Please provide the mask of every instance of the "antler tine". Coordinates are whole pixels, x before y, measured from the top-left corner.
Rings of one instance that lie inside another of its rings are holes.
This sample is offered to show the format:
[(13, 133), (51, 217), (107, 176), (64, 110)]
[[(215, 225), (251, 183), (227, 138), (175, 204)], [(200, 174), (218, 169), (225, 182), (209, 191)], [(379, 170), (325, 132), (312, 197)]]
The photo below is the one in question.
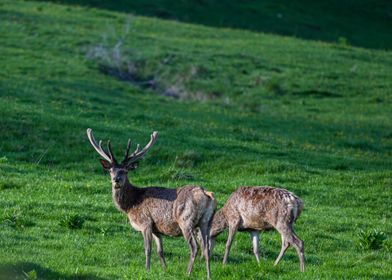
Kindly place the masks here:
[(151, 137), (149, 142), (140, 152), (140, 145), (137, 146), (137, 148), (133, 154), (129, 157), (128, 162), (129, 163), (135, 162), (136, 161), (142, 158), (152, 146), (153, 146), (157, 139), (158, 132), (154, 131), (151, 135)]
[(108, 141), (108, 145), (107, 143), (109, 153), (109, 157), (110, 157), (112, 162), (115, 163), (117, 162), (112, 151), (112, 149), (111, 144), (109, 139)]
[[(102, 140), (99, 141), (99, 146), (100, 150), (102, 150), (105, 154), (106, 155), (107, 155), (106, 151), (103, 149), (102, 144)], [(109, 156), (109, 158), (110, 158), (110, 157)]]
[(131, 139), (128, 139), (127, 147), (125, 155), (123, 161), (123, 163), (126, 163), (128, 158), (129, 152), (131, 145), (132, 141), (131, 143)]
[(89, 140), (91, 144), (98, 153), (106, 160), (110, 162), (112, 162), (112, 160), (106, 153), (103, 149), (102, 146), (102, 141), (99, 142), (99, 145), (96, 141), (93, 135), (92, 130), (93, 129), (89, 128), (87, 130), (87, 135)]
[(137, 144), (137, 146), (136, 150), (132, 153), (131, 157), (135, 156), (135, 155), (141, 151), (140, 148), (140, 144)]

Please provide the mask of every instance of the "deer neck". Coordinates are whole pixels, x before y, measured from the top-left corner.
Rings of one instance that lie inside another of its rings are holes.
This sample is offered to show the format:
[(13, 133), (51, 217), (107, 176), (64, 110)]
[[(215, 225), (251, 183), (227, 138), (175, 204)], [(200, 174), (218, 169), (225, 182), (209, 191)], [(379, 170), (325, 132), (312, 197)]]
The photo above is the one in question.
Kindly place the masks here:
[(213, 217), (211, 227), (210, 235), (213, 237), (214, 237), (218, 235), (225, 230), (228, 226), (227, 220), (223, 213), (222, 209), (221, 209), (217, 211)]
[(133, 207), (140, 202), (141, 198), (141, 195), (143, 191), (135, 186), (127, 180), (127, 182), (120, 188), (112, 188), (112, 194), (113, 200), (116, 206), (119, 210), (124, 212), (126, 213)]

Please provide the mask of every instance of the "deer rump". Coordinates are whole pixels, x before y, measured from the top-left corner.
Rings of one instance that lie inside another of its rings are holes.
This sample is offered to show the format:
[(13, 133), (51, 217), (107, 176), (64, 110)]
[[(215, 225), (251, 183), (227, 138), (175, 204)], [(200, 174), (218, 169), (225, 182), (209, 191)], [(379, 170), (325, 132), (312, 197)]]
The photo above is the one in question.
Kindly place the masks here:
[(139, 189), (141, 193), (137, 194), (144, 199), (138, 203), (137, 202), (127, 211), (128, 217), (133, 228), (138, 231), (143, 231), (143, 226), (150, 223), (154, 234), (161, 234), (169, 236), (181, 236), (186, 229), (192, 225), (198, 226), (205, 222), (210, 220), (215, 210), (213, 198), (200, 186), (185, 186), (177, 189), (171, 189), (160, 187), (152, 187)]

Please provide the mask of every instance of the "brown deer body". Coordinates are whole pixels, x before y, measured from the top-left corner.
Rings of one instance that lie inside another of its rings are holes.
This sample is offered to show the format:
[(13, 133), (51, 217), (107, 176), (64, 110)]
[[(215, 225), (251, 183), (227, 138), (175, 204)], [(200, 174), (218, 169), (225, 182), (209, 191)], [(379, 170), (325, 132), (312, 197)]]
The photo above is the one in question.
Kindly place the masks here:
[(137, 163), (154, 143), (157, 136), (156, 131), (151, 135), (151, 139), (144, 149), (140, 151), (139, 146), (131, 156), (128, 156), (130, 145), (130, 140), (124, 160), (121, 164), (117, 163), (112, 153), (110, 143), (108, 141), (108, 154), (102, 149), (101, 142), (98, 145), (93, 136), (90, 128), (87, 132), (90, 142), (96, 150), (105, 160), (101, 159), (101, 163), (104, 169), (109, 171), (112, 179), (112, 194), (114, 203), (118, 209), (127, 214), (130, 223), (135, 230), (139, 231), (143, 234), (146, 260), (146, 269), (150, 270), (151, 242), (153, 237), (157, 247), (157, 252), (164, 269), (166, 269), (166, 264), (163, 252), (162, 241), (162, 235), (175, 236), (179, 236), (183, 235), (191, 250), (191, 254), (187, 272), (190, 274), (192, 270), (194, 261), (197, 254), (196, 229), (198, 228), (202, 236), (202, 246), (205, 259), (206, 257), (207, 275), (210, 279), (209, 240), (209, 235), (212, 217), (216, 207), (216, 202), (212, 194), (206, 191), (202, 187), (196, 186), (186, 186), (176, 189), (171, 189), (160, 187), (151, 187), (139, 188), (130, 183), (127, 172), (137, 167)]
[(300, 262), (300, 270), (304, 272), (304, 247), (303, 242), (294, 232), (293, 225), (303, 209), (303, 204), (302, 200), (290, 192), (284, 189), (269, 187), (241, 187), (232, 193), (225, 205), (219, 210), (214, 215), (211, 227), (211, 252), (213, 248), (215, 237), (228, 227), (229, 231), (223, 263), (227, 263), (230, 250), (233, 239), (237, 230), (242, 231), (249, 231), (251, 235), (253, 246), (253, 251), (258, 262), (260, 262), (259, 253), (259, 235), (260, 231), (271, 229), (275, 228), (280, 234), (282, 239), (282, 245), (280, 253), (275, 262), (277, 266), (290, 244), (296, 249)]

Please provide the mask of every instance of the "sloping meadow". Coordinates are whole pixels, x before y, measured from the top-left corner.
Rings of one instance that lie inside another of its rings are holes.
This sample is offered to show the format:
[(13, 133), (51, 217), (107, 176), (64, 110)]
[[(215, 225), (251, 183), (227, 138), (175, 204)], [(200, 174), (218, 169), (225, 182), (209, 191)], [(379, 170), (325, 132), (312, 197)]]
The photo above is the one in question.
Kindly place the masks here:
[[(169, 271), (163, 273), (157, 256), (153, 256), (151, 273), (144, 272), (144, 253), (142, 236), (131, 229), (125, 217), (113, 207), (109, 178), (101, 169), (97, 155), (88, 142), (85, 128), (92, 127), (97, 139), (111, 139), (116, 155), (122, 156), (129, 136), (137, 143), (146, 144), (153, 129), (159, 132), (158, 141), (138, 169), (129, 176), (135, 184), (176, 187), (186, 184), (199, 184), (214, 192), (221, 206), (233, 190), (239, 185), (270, 185), (284, 187), (300, 196), (305, 201), (305, 210), (296, 224), (298, 235), (305, 241), (306, 271), (301, 275), (295, 252), (291, 248), (277, 268), (272, 265), (279, 251), (280, 239), (276, 232), (263, 233), (261, 237), (262, 265), (258, 266), (254, 259), (248, 234), (238, 232), (228, 266), (221, 265), (226, 235), (220, 236), (213, 257), (212, 278), (255, 278), (305, 279), (370, 278), (387, 279), (392, 274), (390, 217), (392, 134), (391, 112), (392, 62), (391, 53), (236, 30), (218, 29), (141, 17), (95, 9), (32, 2), (4, 1), (0, 4), (2, 42), (0, 46), (0, 248), (0, 276), (45, 279), (85, 279), (184, 278), (188, 258), (188, 247), (182, 238), (164, 238), (164, 244)], [(191, 278), (198, 279), (205, 276), (204, 264), (198, 260)]]

